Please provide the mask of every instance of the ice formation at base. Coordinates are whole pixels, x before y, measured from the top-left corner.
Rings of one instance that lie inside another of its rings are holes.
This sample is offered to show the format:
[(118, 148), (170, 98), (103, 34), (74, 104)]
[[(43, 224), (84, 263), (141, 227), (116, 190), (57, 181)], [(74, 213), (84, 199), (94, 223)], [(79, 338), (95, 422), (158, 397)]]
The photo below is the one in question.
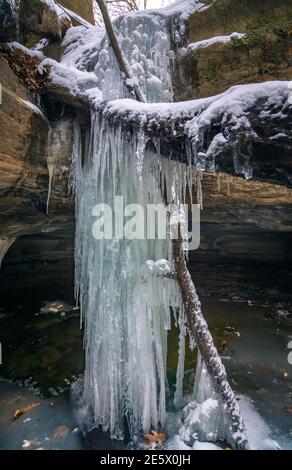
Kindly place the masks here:
[(210, 378), (203, 360), (199, 352), (198, 354), (195, 382), (193, 396), (193, 400), (184, 408), (182, 417), (183, 424), (179, 432), (180, 438), (188, 445), (192, 447), (197, 441), (204, 442), (233, 442), (230, 428), (225, 418), (224, 412), (220, 398), (213, 390)]

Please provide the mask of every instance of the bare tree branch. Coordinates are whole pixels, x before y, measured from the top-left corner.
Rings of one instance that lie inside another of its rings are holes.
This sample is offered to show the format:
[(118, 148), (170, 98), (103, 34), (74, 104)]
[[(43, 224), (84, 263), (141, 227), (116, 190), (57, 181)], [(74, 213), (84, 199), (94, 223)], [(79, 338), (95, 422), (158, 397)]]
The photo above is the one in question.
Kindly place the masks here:
[(225, 368), (214, 344), (213, 339), (202, 313), (201, 306), (197, 293), (187, 266), (184, 250), (184, 245), (179, 227), (179, 239), (173, 241), (175, 263), (177, 278), (181, 291), (186, 313), (187, 325), (196, 342), (196, 345), (205, 363), (212, 383), (215, 391), (221, 398), (225, 413), (229, 421), (232, 431), (232, 436), (233, 442), (229, 443), (236, 449), (244, 450), (248, 448), (248, 444), (244, 422), (242, 419), (238, 403), (228, 381)]
[[(109, 15), (113, 18), (124, 14), (133, 11), (139, 10), (139, 5), (138, 0), (105, 0), (108, 9)], [(96, 22), (98, 26), (102, 26), (104, 24), (102, 15), (98, 6), (97, 0), (93, 0), (94, 12)], [(147, 6), (148, 0), (144, 0), (144, 7), (146, 10)]]

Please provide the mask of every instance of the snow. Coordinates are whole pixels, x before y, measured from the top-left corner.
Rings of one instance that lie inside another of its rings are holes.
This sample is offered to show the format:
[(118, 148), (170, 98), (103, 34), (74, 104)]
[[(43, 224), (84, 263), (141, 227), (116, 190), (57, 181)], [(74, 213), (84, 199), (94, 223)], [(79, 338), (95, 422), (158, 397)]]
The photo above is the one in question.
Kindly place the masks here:
[[(226, 92), (216, 98), (203, 112), (199, 114), (186, 124), (185, 130), (192, 143), (193, 151), (197, 168), (203, 170), (214, 170), (216, 164), (215, 160), (218, 154), (222, 153), (224, 149), (232, 149), (234, 156), (234, 165), (236, 174), (242, 174), (249, 180), (252, 176), (252, 170), (249, 164), (249, 148), (242, 147), (241, 138), (243, 135), (246, 142), (248, 137), (252, 139), (257, 139), (257, 134), (249, 117), (253, 108), (260, 107), (260, 112), (259, 117), (263, 119), (267, 118), (272, 119), (280, 116), (285, 116), (289, 109), (288, 94), (288, 81), (273, 81), (256, 84), (251, 84), (236, 86), (231, 88)], [(220, 125), (220, 132), (214, 136), (211, 142), (206, 145), (206, 136), (215, 123)], [(277, 114), (273, 111), (277, 108)]]
[(209, 442), (201, 442), (197, 441), (193, 444), (192, 449), (193, 450), (211, 451), (219, 451), (223, 450), (223, 449)]
[[(258, 114), (260, 120), (273, 120), (285, 118), (291, 107), (289, 100), (289, 90), (287, 81), (273, 81), (261, 83), (235, 86), (223, 93), (216, 96), (191, 101), (172, 103), (141, 103), (128, 99), (117, 100), (107, 103), (104, 109), (105, 115), (122, 119), (126, 117), (128, 121), (139, 122), (146, 130), (152, 126), (167, 122), (173, 133), (177, 126), (190, 139), (192, 146), (192, 155), (190, 161), (198, 171), (216, 171), (216, 160), (226, 151), (232, 151), (234, 155), (234, 166), (236, 174), (242, 174), (249, 180), (252, 176), (252, 170), (249, 164), (249, 148), (244, 147), (240, 139), (257, 139), (257, 134), (249, 117), (253, 113)], [(221, 130), (208, 141), (211, 129), (214, 125)], [(284, 138), (286, 134), (278, 133), (271, 140), (278, 140)]]
[(93, 70), (98, 58), (100, 44), (105, 35), (104, 29), (92, 26), (86, 28), (82, 26), (69, 28), (64, 38), (62, 45), (65, 50), (64, 51), (61, 61), (62, 65), (69, 67), (75, 67), (82, 71)]
[(21, 50), (23, 53), (32, 57), (39, 58), (37, 59), (43, 60), (45, 56), (44, 55), (41, 51), (37, 50), (34, 50), (30, 49), (15, 41), (13, 42), (11, 42), (7, 43), (7, 46), (14, 50)]
[(114, 116), (115, 115), (120, 116), (127, 115), (141, 122), (141, 123), (146, 120), (149, 121), (153, 120), (158, 122), (165, 120), (170, 120), (174, 122), (183, 119), (191, 119), (196, 114), (201, 112), (208, 107), (208, 105), (214, 101), (217, 97), (213, 97), (190, 101), (171, 103), (140, 103), (134, 100), (128, 99), (124, 99), (111, 101), (106, 105), (105, 110), (106, 114)]
[(228, 43), (232, 41), (233, 39), (237, 38), (241, 38), (245, 37), (245, 34), (235, 32), (230, 35), (224, 36), (220, 36), (209, 38), (204, 40), (189, 44), (187, 48), (187, 50), (191, 50), (192, 52), (196, 52), (201, 49), (210, 47), (211, 46), (215, 44), (222, 43)]
[(47, 58), (41, 62), (38, 68), (40, 74), (43, 74), (45, 69), (49, 66), (50, 72), (49, 77), (52, 84), (60, 88), (64, 88), (74, 97), (76, 97), (83, 101), (89, 102), (96, 105), (102, 101), (102, 96), (98, 86), (97, 76), (92, 72), (79, 71), (77, 68), (67, 67), (62, 64), (52, 59)]
[(37, 114), (42, 117), (43, 120), (47, 121), (47, 119), (41, 110), (41, 109), (31, 102), (27, 100), (25, 100), (19, 97), (17, 97), (18, 100), (22, 100), (21, 101), (24, 105), (28, 107), (36, 114)]
[(180, 20), (185, 21), (192, 14), (198, 11), (205, 9), (206, 7), (205, 3), (199, 0), (176, 0), (170, 4), (158, 10), (148, 10), (148, 13), (158, 13), (167, 17), (172, 16), (180, 16)]
[[(208, 441), (197, 439), (195, 435), (192, 441), (190, 437), (192, 433), (192, 426), (196, 425), (205, 426), (207, 421), (212, 415), (213, 410), (216, 409), (216, 403), (212, 399), (208, 399), (197, 407), (195, 403), (191, 401), (189, 408), (189, 413), (188, 420), (183, 423), (178, 434), (175, 435), (166, 445), (166, 449), (171, 450), (221, 450), (223, 449)], [(279, 443), (273, 438), (271, 429), (269, 427), (259, 414), (252, 400), (247, 396), (240, 395), (237, 398), (240, 404), (240, 408), (246, 425), (247, 436), (250, 450), (281, 450)]]
[(275, 440), (271, 438), (271, 431), (268, 426), (258, 413), (253, 402), (250, 398), (243, 396), (239, 396), (241, 410), (245, 420), (246, 424), (247, 434), (250, 445), (250, 450), (280, 450), (280, 446)]

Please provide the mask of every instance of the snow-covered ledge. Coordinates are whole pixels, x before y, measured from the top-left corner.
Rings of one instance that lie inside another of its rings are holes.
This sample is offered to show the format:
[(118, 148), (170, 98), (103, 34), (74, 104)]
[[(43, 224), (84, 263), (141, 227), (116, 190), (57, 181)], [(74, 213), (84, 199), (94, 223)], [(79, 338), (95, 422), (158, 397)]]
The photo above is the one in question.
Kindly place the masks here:
[[(250, 163), (254, 157), (253, 144), (263, 144), (268, 145), (272, 148), (283, 148), (283, 155), (292, 150), (292, 104), (290, 98), (291, 90), (289, 81), (273, 81), (263, 83), (234, 86), (227, 91), (217, 96), (185, 102), (160, 104), (146, 104), (127, 99), (98, 104), (95, 109), (104, 114), (113, 125), (118, 125), (130, 130), (139, 128), (143, 130), (149, 138), (160, 138), (160, 148), (163, 153), (172, 152), (174, 158), (183, 161), (190, 158), (187, 154), (191, 147), (192, 159), (192, 164), (197, 166), (197, 170), (220, 171), (241, 175), (249, 179), (253, 176), (253, 169)], [(270, 179), (269, 175), (260, 171), (262, 179)], [(279, 161), (277, 165), (280, 169), (283, 162)], [(162, 147), (168, 142), (164, 152)], [(279, 179), (279, 183), (287, 183)]]

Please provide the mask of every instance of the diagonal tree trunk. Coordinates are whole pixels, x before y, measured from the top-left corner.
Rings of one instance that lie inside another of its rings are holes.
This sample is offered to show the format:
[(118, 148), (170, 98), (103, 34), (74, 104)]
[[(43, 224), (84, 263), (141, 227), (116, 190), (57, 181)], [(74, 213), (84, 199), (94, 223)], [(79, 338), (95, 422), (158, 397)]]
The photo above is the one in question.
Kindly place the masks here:
[(96, 0), (99, 6), (105, 25), (109, 40), (114, 52), (121, 71), (123, 76), (125, 80), (126, 85), (137, 101), (141, 102), (145, 101), (139, 86), (134, 77), (129, 64), (120, 47), (118, 42), (117, 37), (112, 24), (111, 18), (110, 18), (105, 0)]
[(242, 418), (239, 406), (227, 379), (225, 368), (214, 344), (213, 339), (202, 313), (201, 306), (197, 293), (187, 266), (184, 249), (183, 241), (179, 230), (179, 235), (178, 240), (173, 240), (174, 255), (177, 279), (181, 290), (186, 313), (187, 325), (196, 342), (196, 345), (205, 363), (215, 391), (221, 399), (224, 409), (232, 430), (233, 440), (230, 444), (236, 449), (244, 450), (248, 448), (248, 444), (244, 422)]

